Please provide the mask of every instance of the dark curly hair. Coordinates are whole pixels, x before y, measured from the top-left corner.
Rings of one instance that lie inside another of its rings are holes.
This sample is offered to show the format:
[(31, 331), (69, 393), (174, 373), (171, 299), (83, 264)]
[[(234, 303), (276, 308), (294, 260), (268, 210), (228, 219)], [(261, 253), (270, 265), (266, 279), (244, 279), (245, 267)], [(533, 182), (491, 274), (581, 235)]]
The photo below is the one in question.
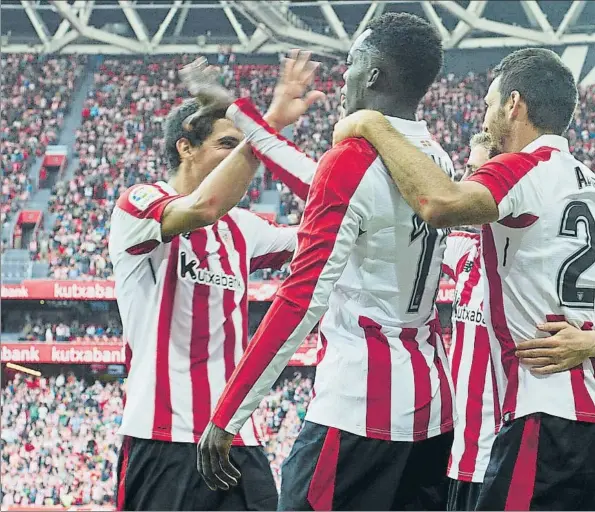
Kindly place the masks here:
[(371, 34), (363, 41), (362, 48), (368, 51), (378, 59), (385, 62), (390, 70), (392, 85), (405, 101), (417, 104), (425, 94), (440, 71), (443, 63), (443, 48), (440, 36), (430, 23), (420, 17), (407, 13), (391, 13), (383, 14), (368, 24), (367, 28), (371, 30)]

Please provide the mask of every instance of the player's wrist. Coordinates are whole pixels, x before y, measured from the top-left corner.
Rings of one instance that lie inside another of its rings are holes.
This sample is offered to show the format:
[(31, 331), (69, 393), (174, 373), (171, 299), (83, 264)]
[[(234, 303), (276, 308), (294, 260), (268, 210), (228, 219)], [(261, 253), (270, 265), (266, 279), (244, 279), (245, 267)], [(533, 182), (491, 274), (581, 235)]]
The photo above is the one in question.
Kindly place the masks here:
[(263, 116), (264, 121), (272, 128), (276, 131), (281, 131), (285, 126), (285, 124), (281, 122), (276, 115), (268, 112)]

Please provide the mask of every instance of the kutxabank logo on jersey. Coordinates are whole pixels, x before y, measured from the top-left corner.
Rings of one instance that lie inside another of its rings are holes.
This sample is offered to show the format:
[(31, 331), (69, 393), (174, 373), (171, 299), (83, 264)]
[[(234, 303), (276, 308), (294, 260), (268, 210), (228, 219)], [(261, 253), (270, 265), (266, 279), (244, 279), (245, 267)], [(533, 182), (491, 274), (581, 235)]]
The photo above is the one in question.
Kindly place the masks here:
[(200, 268), (200, 262), (195, 258), (189, 257), (185, 251), (180, 252), (178, 269), (180, 278), (184, 280), (188, 280), (201, 285), (212, 286), (234, 291), (240, 291), (244, 288), (241, 280), (234, 275), (227, 274), (223, 272), (212, 271), (207, 268)]

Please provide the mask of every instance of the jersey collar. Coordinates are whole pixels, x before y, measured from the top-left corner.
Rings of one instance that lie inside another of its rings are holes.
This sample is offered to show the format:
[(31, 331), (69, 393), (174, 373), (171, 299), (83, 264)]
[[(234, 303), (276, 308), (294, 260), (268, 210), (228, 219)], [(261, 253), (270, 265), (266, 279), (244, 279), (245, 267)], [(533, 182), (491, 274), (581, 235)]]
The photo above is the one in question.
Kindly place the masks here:
[(423, 136), (427, 137), (430, 136), (427, 126), (426, 121), (416, 121), (408, 120), (396, 117), (385, 116), (394, 128), (401, 133), (406, 136)]
[(556, 135), (551, 134), (547, 134), (539, 137), (522, 149), (522, 152), (531, 153), (541, 147), (551, 147), (559, 150), (560, 151), (570, 153), (569, 145), (568, 140), (564, 137)]

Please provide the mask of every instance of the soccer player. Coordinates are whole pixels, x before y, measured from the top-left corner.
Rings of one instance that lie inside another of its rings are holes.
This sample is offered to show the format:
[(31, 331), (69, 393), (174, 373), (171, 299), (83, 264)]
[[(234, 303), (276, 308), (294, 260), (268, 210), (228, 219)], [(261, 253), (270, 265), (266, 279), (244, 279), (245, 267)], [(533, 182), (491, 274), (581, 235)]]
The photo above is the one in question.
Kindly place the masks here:
[[(352, 139), (337, 146), (322, 156), (313, 179), (298, 236), (298, 249), (291, 266), (291, 276), (284, 282), (220, 400), (208, 428), (199, 445), (199, 470), (212, 489), (236, 485), (240, 474), (226, 459), (232, 439), (270, 388), (304, 338), (320, 320), (321, 345), (314, 396), (303, 427), (283, 468), (279, 510), (372, 509), (376, 510), (407, 509), (444, 510), (447, 494), (446, 470), (454, 423), (452, 386), (434, 302), (439, 282), (446, 232), (429, 228), (404, 202), (375, 151), (362, 139)], [(353, 45), (348, 56), (342, 105), (348, 114), (362, 108), (377, 108), (417, 147), (444, 167), (444, 175), (453, 173), (451, 159), (432, 139), (424, 121), (415, 121), (416, 107), (439, 71), (442, 63), (441, 40), (428, 22), (414, 15), (389, 13), (375, 19)], [(264, 154), (268, 162), (283, 167), (298, 158), (297, 149), (279, 143), (271, 133), (270, 150)], [(255, 119), (255, 125), (263, 126), (262, 119)]]
[(487, 92), (485, 126), (491, 135), (494, 150), (502, 153), (485, 164), (471, 177), (457, 184), (445, 179), (441, 171), (377, 113), (361, 112), (337, 125), (336, 141), (353, 136), (365, 136), (379, 151), (406, 201), (428, 223), (441, 227), (482, 223), (482, 263), (485, 273), (484, 307), (502, 416), (477, 508), (483, 510), (595, 509), (595, 485), (595, 378), (592, 358), (570, 369), (553, 374), (549, 358), (531, 357), (536, 365), (524, 365), (516, 356), (517, 342), (536, 337), (536, 325), (562, 321), (576, 329), (591, 331), (595, 320), (595, 174), (570, 155), (568, 141), (562, 137), (574, 112), (578, 92), (571, 72), (554, 52), (544, 49), (523, 49), (508, 55), (495, 70), (496, 77)]
[[(443, 271), (455, 281), (455, 295), (452, 307), (453, 336), (449, 354), (449, 359), (455, 391), (456, 407), (460, 418), (454, 430), (454, 440), (448, 464), (448, 474), (450, 481), (447, 510), (475, 510), (495, 436), (495, 408), (493, 374), (491, 370), (489, 337), (485, 322), (483, 308), (483, 287), (484, 273), (481, 265), (480, 234), (454, 230), (448, 237), (443, 263)], [(474, 136), (470, 142), (471, 149), (463, 179), (470, 176), (489, 159), (490, 139), (489, 134), (482, 132)]]
[[(261, 268), (278, 268), (290, 258), (296, 246), (296, 228), (275, 226), (249, 211), (231, 207), (243, 196), (258, 161), (252, 155), (251, 143), (226, 115), (232, 118), (239, 109), (229, 106), (230, 100), (214, 83), (204, 82), (193, 92), (208, 102), (207, 108), (190, 99), (171, 111), (165, 123), (165, 147), (170, 173), (170, 181), (131, 186), (118, 200), (111, 219), (109, 249), (114, 267), (118, 303), (124, 326), (124, 335), (131, 358), (121, 433), (125, 435), (118, 465), (117, 508), (128, 510), (273, 510), (277, 506), (277, 492), (267, 459), (260, 445), (252, 419), (235, 435), (231, 457), (246, 475), (239, 486), (228, 492), (210, 492), (196, 471), (196, 447), (222, 390), (248, 344), (248, 273)], [(309, 54), (303, 54), (286, 80), (310, 84), (315, 67), (309, 61)], [(298, 115), (323, 94), (317, 92), (304, 99), (294, 97), (288, 106)]]

